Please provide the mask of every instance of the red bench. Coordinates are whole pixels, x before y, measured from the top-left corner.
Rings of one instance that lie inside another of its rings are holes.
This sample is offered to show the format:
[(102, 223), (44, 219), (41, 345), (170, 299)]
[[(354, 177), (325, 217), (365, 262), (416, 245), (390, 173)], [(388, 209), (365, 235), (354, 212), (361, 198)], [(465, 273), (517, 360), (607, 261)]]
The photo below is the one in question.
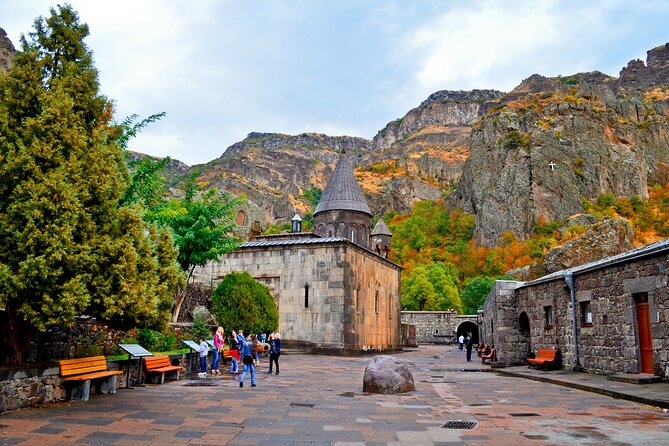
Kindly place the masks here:
[(556, 368), (560, 368), (561, 364), (560, 358), (560, 354), (559, 350), (551, 349), (539, 349), (536, 358), (528, 358), (529, 367), (535, 366), (537, 368), (541, 368), (545, 370)]
[(491, 348), (490, 352), (486, 354), (481, 354), (482, 364), (486, 364), (487, 360), (489, 364), (490, 363), (496, 360), (496, 353), (495, 348)]
[(179, 374), (184, 368), (181, 366), (176, 366), (172, 365), (168, 355), (160, 355), (162, 356), (144, 357), (144, 363), (145, 367), (144, 370), (146, 374), (160, 375), (159, 383), (163, 384), (165, 380), (165, 373), (175, 373), (174, 379), (179, 380)]
[(77, 386), (72, 388), (70, 392), (71, 400), (75, 400), (88, 401), (90, 396), (91, 380), (100, 380), (99, 393), (116, 393), (117, 381), (117, 376), (123, 374), (123, 370), (108, 370), (107, 362), (104, 356), (97, 356), (95, 357), (79, 358), (59, 361), (60, 373), (65, 382), (82, 382)]

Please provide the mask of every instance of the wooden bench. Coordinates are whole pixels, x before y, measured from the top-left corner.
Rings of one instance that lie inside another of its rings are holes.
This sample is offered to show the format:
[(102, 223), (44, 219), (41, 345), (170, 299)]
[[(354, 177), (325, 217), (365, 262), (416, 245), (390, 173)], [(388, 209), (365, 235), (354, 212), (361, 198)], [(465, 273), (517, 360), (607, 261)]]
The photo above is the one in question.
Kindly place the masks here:
[(487, 344), (481, 344), (479, 347), (478, 345), (476, 349), (477, 351), (477, 355), (480, 357), (489, 353), (490, 346)]
[(101, 381), (98, 391), (101, 393), (116, 393), (117, 381), (117, 376), (123, 374), (123, 370), (108, 370), (107, 363), (104, 356), (97, 356), (95, 357), (79, 358), (59, 361), (60, 375), (66, 383), (73, 382), (82, 382), (70, 390), (70, 399), (75, 400), (88, 401), (90, 396), (91, 380)]
[(560, 358), (560, 354), (559, 350), (553, 349), (539, 349), (536, 358), (528, 358), (529, 367), (535, 366), (537, 368), (541, 368), (545, 370), (556, 368), (560, 368), (561, 364)]
[(489, 364), (490, 363), (496, 360), (496, 353), (495, 348), (491, 348), (489, 353), (481, 355), (482, 363), (482, 364), (486, 364), (487, 360)]
[[(179, 380), (179, 374), (185, 367), (172, 365), (168, 355), (159, 355), (161, 356), (144, 357), (144, 370), (147, 375), (152, 375), (153, 382), (163, 384), (165, 380), (166, 373), (174, 374), (174, 379)], [(159, 376), (159, 380), (155, 379)]]

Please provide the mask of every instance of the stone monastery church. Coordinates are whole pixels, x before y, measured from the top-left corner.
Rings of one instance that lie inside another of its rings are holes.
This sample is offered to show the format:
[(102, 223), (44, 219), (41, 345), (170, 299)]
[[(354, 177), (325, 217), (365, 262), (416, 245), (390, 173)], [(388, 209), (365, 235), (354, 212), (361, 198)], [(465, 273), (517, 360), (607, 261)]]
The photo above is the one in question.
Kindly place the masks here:
[(214, 287), (230, 272), (247, 272), (255, 279), (268, 287), (277, 304), (279, 312), (279, 329), (284, 345), (310, 347), (321, 352), (344, 353), (358, 353), (368, 351), (392, 351), (401, 349), (400, 267), (390, 260), (391, 231), (381, 219), (373, 229), (370, 227), (372, 215), (347, 157), (342, 155), (323, 193), (314, 214), (314, 232), (302, 232), (300, 216), (293, 217), (291, 233), (256, 237), (236, 250), (223, 256), (220, 263), (211, 262), (195, 273), (195, 282)]

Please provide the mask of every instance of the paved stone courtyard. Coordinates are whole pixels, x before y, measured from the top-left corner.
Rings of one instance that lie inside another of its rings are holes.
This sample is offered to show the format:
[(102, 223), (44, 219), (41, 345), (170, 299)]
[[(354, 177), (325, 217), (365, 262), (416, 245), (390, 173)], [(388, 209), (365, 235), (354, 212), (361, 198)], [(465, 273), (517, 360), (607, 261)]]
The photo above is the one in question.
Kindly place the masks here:
[[(557, 385), (490, 373), (488, 368), (475, 361), (468, 363), (456, 346), (423, 346), (415, 350), (401, 353), (396, 356), (412, 365), (417, 391), (402, 395), (370, 395), (362, 393), (362, 375), (368, 358), (282, 354), (280, 376), (257, 373), (257, 387), (239, 388), (237, 378), (227, 374), (202, 380), (186, 380), (132, 389), (120, 389), (116, 395), (93, 395), (89, 402), (64, 402), (7, 413), (0, 416), (0, 444), (31, 444), (44, 446), (54, 444), (131, 445), (183, 444), (202, 445), (307, 445), (409, 444), (413, 446), (438, 444), (467, 445), (528, 445), (561, 444), (651, 445), (666, 444), (669, 437), (669, 415), (661, 409)], [(266, 358), (258, 371), (266, 371)], [(441, 427), (450, 422), (456, 429)], [(663, 393), (667, 387), (657, 387)]]

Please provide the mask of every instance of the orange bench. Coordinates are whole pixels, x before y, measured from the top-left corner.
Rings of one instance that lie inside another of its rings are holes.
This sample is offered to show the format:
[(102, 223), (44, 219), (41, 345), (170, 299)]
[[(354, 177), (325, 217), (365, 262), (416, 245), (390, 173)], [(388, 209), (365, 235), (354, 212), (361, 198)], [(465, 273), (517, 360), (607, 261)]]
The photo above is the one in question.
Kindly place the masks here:
[(90, 396), (91, 380), (100, 380), (99, 389), (95, 389), (102, 393), (116, 393), (117, 381), (117, 376), (123, 374), (123, 370), (108, 370), (107, 362), (104, 356), (97, 356), (95, 357), (79, 358), (59, 361), (60, 374), (65, 382), (77, 382), (81, 381), (82, 383), (72, 388), (70, 392), (70, 396), (71, 400), (75, 400), (88, 401)]
[(539, 349), (536, 358), (528, 358), (529, 367), (535, 366), (537, 368), (541, 367), (542, 369), (547, 370), (554, 368), (560, 368), (560, 354), (559, 350), (551, 349)]
[[(160, 374), (159, 384), (163, 384), (165, 380), (165, 374), (175, 372), (175, 379), (179, 380), (179, 374), (184, 368), (181, 366), (176, 366), (172, 365), (168, 355), (159, 355), (161, 356), (144, 357), (144, 364), (145, 366), (144, 370), (147, 375), (149, 374), (156, 375)], [(155, 382), (155, 380), (151, 382)]]
[(482, 364), (486, 364), (486, 360), (490, 363), (496, 360), (496, 353), (495, 348), (491, 348), (490, 352), (486, 354), (481, 354)]

